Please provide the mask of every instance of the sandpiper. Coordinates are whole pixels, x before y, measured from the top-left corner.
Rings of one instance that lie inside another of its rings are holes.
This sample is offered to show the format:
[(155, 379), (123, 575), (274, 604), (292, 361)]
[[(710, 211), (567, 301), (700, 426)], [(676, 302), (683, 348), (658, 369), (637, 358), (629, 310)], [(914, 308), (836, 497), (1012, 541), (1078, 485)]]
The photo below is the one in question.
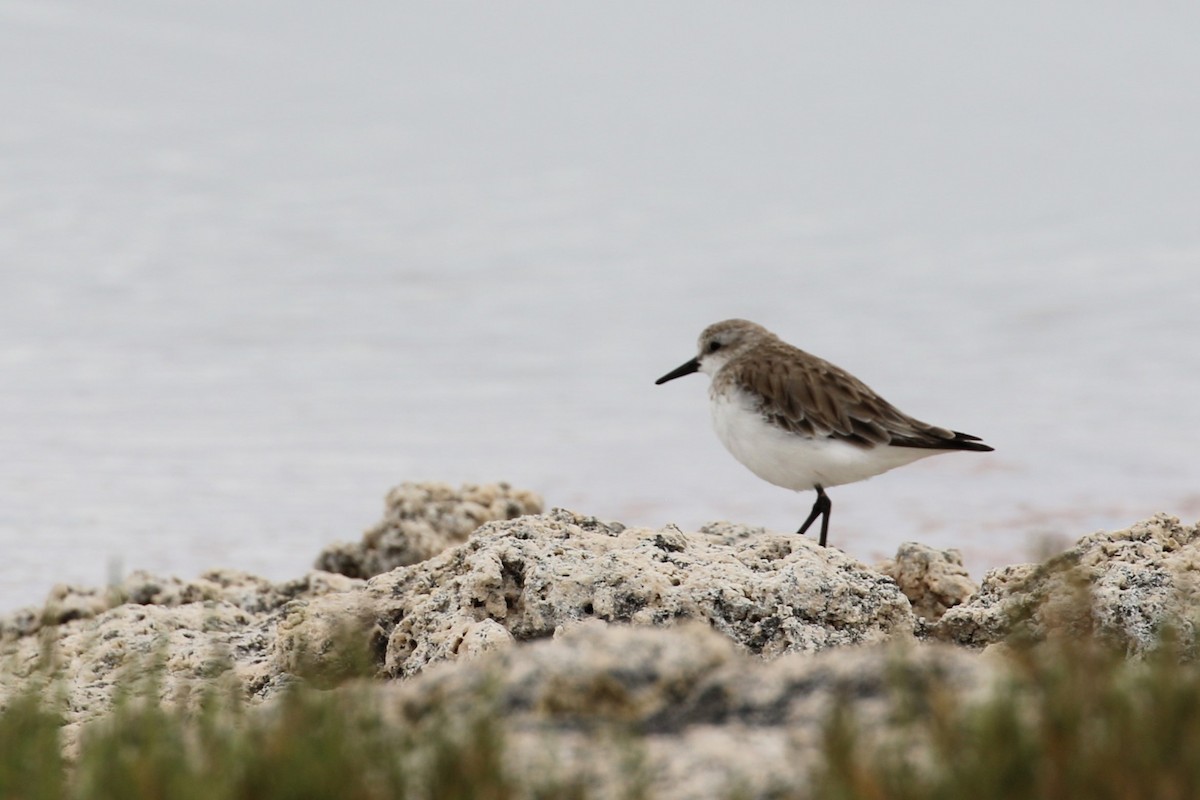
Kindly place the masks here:
[(822, 519), (819, 544), (826, 545), (831, 507), (825, 488), (860, 481), (928, 456), (954, 451), (993, 451), (979, 437), (930, 425), (901, 412), (848, 372), (785, 342), (760, 325), (738, 318), (710, 325), (699, 337), (699, 354), (657, 380), (656, 385), (699, 371), (711, 377), (709, 393), (713, 426), (720, 440), (735, 458), (763, 480), (791, 490), (816, 490), (817, 499), (798, 533), (803, 535), (819, 515)]

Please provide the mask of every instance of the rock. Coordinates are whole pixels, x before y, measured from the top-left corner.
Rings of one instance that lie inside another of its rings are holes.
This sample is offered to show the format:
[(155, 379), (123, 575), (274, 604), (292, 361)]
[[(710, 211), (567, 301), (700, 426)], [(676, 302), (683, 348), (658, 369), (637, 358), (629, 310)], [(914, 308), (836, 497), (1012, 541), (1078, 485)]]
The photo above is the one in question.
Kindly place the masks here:
[(51, 675), (59, 681), (48, 686), (51, 697), (60, 690), (64, 693), (65, 740), (71, 749), (80, 726), (110, 709), (117, 682), (150, 672), (159, 663), (160, 695), (165, 702), (184, 698), (219, 678), (230, 680), (248, 695), (262, 697), (282, 682), (272, 657), (276, 626), (284, 605), (321, 595), (342, 593), (363, 583), (343, 576), (316, 572), (295, 580), (276, 584), (255, 576), (230, 570), (215, 570), (192, 582), (135, 573), (118, 585), (100, 591), (66, 587), (53, 591), (44, 609), (32, 613), (38, 622), (25, 625), (21, 634), (12, 625), (0, 652), (0, 707), (14, 694)]
[(320, 603), (305, 598), (293, 601), (286, 606), (277, 625), (274, 644), (271, 650), (271, 662), (275, 673), (292, 674), (310, 681), (319, 687), (329, 688), (351, 677), (374, 674), (381, 651), (386, 642), (376, 620), (375, 612), (363, 591), (349, 591), (325, 596)]
[(66, 584), (55, 584), (48, 593), (46, 602), (41, 611), (37, 616), (38, 624), (59, 624), (78, 619), (90, 618), (120, 603), (119, 592), (111, 588), (79, 587)]
[(277, 584), (238, 570), (217, 569), (207, 571), (195, 580), (183, 580), (173, 577), (158, 577), (142, 571), (135, 571), (119, 583), (103, 588), (57, 585), (49, 593), (42, 609), (26, 608), (0, 619), (0, 641), (33, 635), (46, 626), (54, 626), (77, 620), (91, 619), (108, 610), (126, 604), (174, 607), (207, 601), (224, 602), (250, 612), (260, 613), (276, 610), (294, 597), (344, 591), (359, 583), (342, 575), (312, 572), (301, 578)]
[(358, 544), (337, 543), (323, 550), (315, 562), (314, 568), (358, 578), (366, 578), (425, 560), (464, 540), (481, 525), (489, 521), (513, 519), (524, 515), (541, 513), (543, 506), (542, 499), (535, 493), (510, 487), (507, 483), (466, 485), (457, 490), (444, 483), (404, 483), (388, 492), (383, 519), (366, 532)]
[[(387, 638), (385, 672), (396, 677), (411, 676), (433, 663), (456, 658), (465, 645), (477, 649), (481, 623), (490, 623), (488, 639), (504, 644), (492, 624), (503, 628), (517, 643), (552, 636), (560, 627), (590, 618), (660, 627), (686, 618), (705, 621), (749, 652), (770, 657), (793, 651), (810, 651), (912, 635), (913, 619), (909, 604), (894, 582), (834, 549), (821, 548), (807, 538), (790, 535), (723, 536), (684, 533), (671, 526), (661, 530), (633, 529), (556, 509), (553, 513), (488, 524), (463, 544), (426, 561), (372, 578), (364, 591)], [(321, 613), (320, 606), (345, 602), (344, 598), (314, 598), (304, 614)], [(323, 647), (319, 637), (310, 646)]]
[(934, 628), (935, 635), (944, 640), (977, 648), (1000, 641), (1018, 632), (1038, 640), (1053, 632), (1102, 635), (1137, 653), (1153, 647), (1164, 624), (1174, 625), (1185, 644), (1195, 645), (1196, 635), (1192, 613), (1200, 598), (1200, 531), (1197, 526), (1182, 526), (1177, 518), (1161, 514), (1121, 531), (1096, 533), (1080, 540), (1075, 546), (1041, 564), (1010, 566), (988, 572), (975, 598), (946, 612)]
[(939, 550), (919, 543), (910, 542), (900, 545), (894, 560), (885, 562), (878, 567), (879, 571), (894, 579), (911, 604), (913, 612), (926, 621), (937, 621), (948, 609), (967, 601), (978, 589), (963, 566), (961, 553), (956, 549)]
[[(807, 538), (719, 522), (694, 533), (626, 527), (558, 509), (549, 514), (488, 522), (439, 554), (364, 581), (320, 571), (281, 584), (231, 570), (215, 570), (189, 581), (136, 573), (106, 590), (57, 587), (44, 606), (0, 619), (0, 707), (46, 672), (44, 653), (52, 654), (63, 692), (67, 750), (74, 748), (80, 725), (111, 708), (116, 683), (161, 662), (161, 699), (189, 703), (199, 687), (225, 680), (257, 703), (300, 681), (331, 688), (354, 676), (396, 677), (372, 687), (390, 715), (413, 719), (495, 703), (519, 765), (544, 757), (598, 776), (597, 785), (619, 787), (629, 771), (626, 730), (639, 734), (652, 796), (674, 798), (743, 794), (758, 796), (803, 794), (805, 776), (819, 754), (821, 729), (838, 697), (851, 703), (868, 731), (889, 730), (888, 695), (895, 686), (915, 683), (981, 691), (1008, 664), (1013, 634), (1044, 638), (1052, 631), (1100, 632), (1138, 652), (1152, 646), (1162, 625), (1174, 622), (1187, 642), (1196, 644), (1190, 616), (1200, 590), (1200, 530), (1163, 515), (1118, 532), (1094, 534), (1044, 564), (991, 570), (974, 596), (956, 553), (905, 544), (882, 574)], [(967, 648), (914, 640), (915, 606), (929, 635)]]
[(42, 612), (39, 608), (31, 606), (18, 609), (0, 617), (0, 643), (35, 634), (42, 626)]
[(490, 619), (486, 619), (467, 628), (458, 650), (458, 657), (463, 660), (475, 658), (494, 651), (507, 649), (514, 645), (515, 641), (510, 633), (500, 624)]
[(505, 649), (479, 661), (478, 669), (442, 664), (425, 679), (410, 682), (397, 694), (408, 717), (416, 719), (482, 691), (499, 676), (503, 707), (516, 711), (542, 713), (558, 719), (565, 726), (583, 719), (616, 721), (649, 720), (666, 713), (694, 689), (704, 675), (735, 660), (736, 650), (731, 641), (701, 624), (693, 623), (656, 630), (608, 623), (595, 619), (568, 626), (557, 636), (530, 646)]
[[(769, 662), (749, 654), (706, 625), (693, 622), (657, 629), (592, 621), (568, 627), (554, 638), (502, 651), (469, 663), (441, 664), (406, 682), (383, 688), (381, 704), (390, 705), (412, 724), (438, 712), (460, 718), (491, 704), (501, 715), (518, 772), (550, 751), (552, 763), (570, 764), (572, 772), (598, 776), (593, 785), (620, 787), (629, 769), (628, 753), (620, 741), (602, 735), (614, 725), (642, 734), (649, 796), (668, 799), (725, 796), (738, 788), (747, 796), (767, 796), (781, 788), (790, 797), (821, 757), (822, 731), (837, 697), (852, 703), (860, 719), (880, 726), (888, 722), (889, 699), (896, 686), (897, 653), (894, 645), (879, 644), (822, 651), (818, 654), (789, 653)], [(915, 645), (903, 648), (906, 667), (945, 688), (971, 692), (984, 691), (999, 668), (968, 652), (942, 645)]]
[[(3, 658), (11, 664), (0, 677), (0, 703), (48, 673), (58, 679), (57, 686), (51, 682), (48, 697), (61, 690), (66, 699), (62, 705), (65, 721), (64, 736), (69, 748), (73, 746), (81, 725), (106, 713), (114, 700), (115, 685), (155, 671), (161, 683), (159, 694), (164, 702), (179, 698), (230, 671), (243, 686), (253, 686), (266, 679), (268, 633), (251, 625), (251, 615), (229, 603), (212, 601), (173, 607), (129, 604), (117, 606), (91, 618), (75, 620), (44, 629), (40, 637), (27, 637), (4, 649)], [(48, 650), (51, 660), (49, 667), (43, 657)]]

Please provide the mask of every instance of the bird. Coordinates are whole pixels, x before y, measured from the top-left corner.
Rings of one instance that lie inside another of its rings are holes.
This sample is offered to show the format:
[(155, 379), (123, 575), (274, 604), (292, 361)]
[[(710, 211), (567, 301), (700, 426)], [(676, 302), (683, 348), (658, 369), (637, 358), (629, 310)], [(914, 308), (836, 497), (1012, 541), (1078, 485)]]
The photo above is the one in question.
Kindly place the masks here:
[(710, 376), (709, 398), (713, 428), (725, 448), (754, 474), (772, 484), (796, 491), (815, 490), (817, 496), (809, 515), (796, 533), (804, 535), (817, 518), (821, 518), (819, 545), (826, 546), (832, 505), (825, 489), (866, 479), (929, 456), (956, 451), (993, 452), (979, 437), (926, 423), (905, 414), (844, 369), (785, 342), (761, 325), (742, 319), (730, 319), (707, 326), (698, 339), (698, 355), (654, 381), (657, 386), (697, 372)]

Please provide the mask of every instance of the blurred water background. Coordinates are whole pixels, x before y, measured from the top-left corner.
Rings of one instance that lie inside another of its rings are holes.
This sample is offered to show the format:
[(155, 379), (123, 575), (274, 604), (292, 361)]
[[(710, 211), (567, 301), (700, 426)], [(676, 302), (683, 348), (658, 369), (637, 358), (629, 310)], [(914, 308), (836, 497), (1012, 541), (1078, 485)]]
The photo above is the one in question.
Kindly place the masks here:
[(832, 543), (867, 561), (888, 554), (905, 539), (961, 548), (972, 571), (1027, 557), (1040, 545), (1164, 512), (1200, 518), (1200, 5), (1073, 2), (992, 4), (738, 3), (322, 3), (293, 0), (0, 0), (0, 609), (40, 600), (54, 582), (103, 583), (113, 572), (138, 568), (187, 576), (221, 565), (284, 579), (301, 573), (327, 541), (354, 538), (379, 516), (385, 491), (400, 480), (507, 481), (542, 492), (549, 504), (650, 527), (730, 519), (794, 531), (812, 500), (762, 483), (725, 453), (709, 428), (704, 377), (653, 387), (652, 380), (691, 356), (698, 331), (719, 318), (746, 316), (854, 372), (910, 414), (982, 436), (998, 450), (989, 456), (943, 456), (834, 492)]

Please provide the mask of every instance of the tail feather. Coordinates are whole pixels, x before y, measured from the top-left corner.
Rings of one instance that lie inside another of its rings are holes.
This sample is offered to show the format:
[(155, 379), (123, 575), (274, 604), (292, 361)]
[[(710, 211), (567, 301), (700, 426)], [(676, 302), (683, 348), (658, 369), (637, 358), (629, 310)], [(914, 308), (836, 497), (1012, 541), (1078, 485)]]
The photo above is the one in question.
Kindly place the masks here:
[(946, 449), (951, 449), (980, 452), (990, 452), (995, 449), (982, 442), (981, 438), (976, 436), (956, 431), (953, 431), (954, 435), (954, 439), (947, 443), (954, 446)]
[(904, 437), (893, 437), (890, 444), (894, 446), (939, 450), (957, 451), (989, 452), (995, 449), (982, 442), (981, 438), (970, 434), (931, 427), (920, 435)]

